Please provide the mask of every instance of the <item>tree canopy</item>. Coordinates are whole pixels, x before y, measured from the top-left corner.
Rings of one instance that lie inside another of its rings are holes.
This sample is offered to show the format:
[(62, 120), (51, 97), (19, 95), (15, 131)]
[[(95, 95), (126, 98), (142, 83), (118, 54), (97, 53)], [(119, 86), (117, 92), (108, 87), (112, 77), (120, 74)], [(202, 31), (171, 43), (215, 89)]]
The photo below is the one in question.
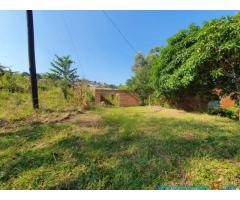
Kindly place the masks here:
[(170, 38), (168, 39), (166, 47), (162, 48), (159, 56), (152, 61), (151, 70), (151, 81), (152, 85), (157, 92), (166, 96), (176, 96), (181, 93), (204, 94), (210, 94), (214, 88), (220, 88), (223, 94), (235, 94), (239, 91), (240, 73), (240, 13), (235, 16), (229, 17), (223, 17), (219, 19), (215, 19), (207, 22), (201, 27), (192, 24), (186, 29), (180, 31)]
[(132, 79), (128, 79), (127, 84), (128, 88), (138, 93), (143, 104), (144, 104), (148, 97), (153, 91), (149, 81), (150, 79), (150, 69), (151, 63), (159, 54), (160, 49), (158, 47), (151, 50), (150, 51), (146, 57), (141, 53), (140, 52), (136, 54), (134, 63), (132, 68), (133, 74), (134, 75), (130, 78)]

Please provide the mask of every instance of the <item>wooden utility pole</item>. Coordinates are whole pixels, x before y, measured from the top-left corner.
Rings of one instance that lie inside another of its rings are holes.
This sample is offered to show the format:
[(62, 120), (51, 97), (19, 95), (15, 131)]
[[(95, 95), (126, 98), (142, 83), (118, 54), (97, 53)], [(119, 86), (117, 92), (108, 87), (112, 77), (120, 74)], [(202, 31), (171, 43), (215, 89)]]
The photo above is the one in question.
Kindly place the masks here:
[(34, 39), (34, 32), (33, 19), (33, 15), (32, 10), (28, 10), (26, 11), (27, 19), (28, 37), (28, 47), (29, 65), (29, 69), (31, 77), (31, 81), (32, 99), (33, 107), (34, 109), (38, 109), (39, 108), (38, 95), (38, 89), (37, 82), (36, 69), (35, 58)]

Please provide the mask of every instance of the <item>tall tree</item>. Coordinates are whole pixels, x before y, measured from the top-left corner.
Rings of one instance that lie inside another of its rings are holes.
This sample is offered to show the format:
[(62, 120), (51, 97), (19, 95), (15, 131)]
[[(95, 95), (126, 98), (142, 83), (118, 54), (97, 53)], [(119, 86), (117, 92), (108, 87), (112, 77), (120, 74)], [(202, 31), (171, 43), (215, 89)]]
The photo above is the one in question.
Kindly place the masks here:
[(145, 58), (142, 53), (138, 52), (135, 56), (134, 63), (132, 67), (132, 71), (135, 72), (140, 68), (142, 68), (147, 65)]
[(145, 104), (150, 94), (152, 94), (153, 90), (150, 84), (150, 69), (151, 63), (158, 55), (159, 57), (160, 47), (159, 49), (158, 47), (151, 50), (150, 51), (146, 57), (141, 53), (137, 53), (135, 57), (135, 61), (133, 67), (132, 66), (133, 76), (132, 75), (131, 79), (127, 80), (127, 85), (130, 90), (132, 90), (138, 93), (142, 102), (142, 104)]
[(53, 75), (59, 79), (60, 79), (61, 83), (61, 87), (65, 98), (66, 100), (68, 97), (68, 88), (76, 82), (78, 77), (77, 72), (77, 68), (73, 68), (72, 70), (71, 66), (74, 62), (70, 59), (70, 56), (63, 56), (61, 57), (57, 55), (55, 55), (56, 58), (57, 59), (52, 62), (51, 63), (52, 66), (51, 71)]

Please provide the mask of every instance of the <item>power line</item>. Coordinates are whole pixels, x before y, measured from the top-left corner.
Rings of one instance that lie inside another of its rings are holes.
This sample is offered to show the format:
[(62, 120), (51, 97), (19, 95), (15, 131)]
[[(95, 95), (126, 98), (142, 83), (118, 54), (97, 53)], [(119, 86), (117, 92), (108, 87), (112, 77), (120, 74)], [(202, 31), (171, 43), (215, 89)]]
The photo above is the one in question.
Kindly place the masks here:
[(115, 29), (116, 29), (127, 44), (134, 52), (135, 53), (137, 53), (136, 49), (127, 38), (123, 33), (118, 27), (116, 24), (107, 13), (106, 11), (102, 10), (102, 11), (104, 15)]
[(62, 19), (62, 20), (66, 28), (67, 32), (68, 36), (69, 34), (70, 40), (71, 42), (74, 50), (77, 57), (78, 62), (80, 66), (81, 71), (82, 69), (83, 75), (83, 80), (85, 76), (83, 66), (81, 63), (80, 58), (78, 52), (78, 50), (74, 42), (70, 29), (65, 18), (63, 14), (61, 15)]

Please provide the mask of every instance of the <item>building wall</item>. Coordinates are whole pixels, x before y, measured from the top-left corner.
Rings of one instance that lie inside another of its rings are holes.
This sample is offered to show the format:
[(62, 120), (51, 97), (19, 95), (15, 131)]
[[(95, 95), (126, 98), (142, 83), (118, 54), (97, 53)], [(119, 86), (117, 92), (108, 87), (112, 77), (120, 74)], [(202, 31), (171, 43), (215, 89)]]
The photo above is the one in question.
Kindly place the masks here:
[[(102, 100), (101, 97), (102, 96), (114, 95), (118, 95), (119, 99), (119, 105), (122, 106), (139, 106), (141, 103), (139, 96), (135, 93), (130, 92), (122, 90), (107, 89), (101, 88), (96, 88), (95, 91), (95, 102), (96, 104), (100, 104)], [(177, 108), (184, 109), (189, 111), (198, 110), (203, 110), (207, 109), (208, 100), (204, 99), (199, 96), (194, 96), (192, 97), (188, 96), (184, 96), (178, 104), (173, 100), (169, 103), (177, 107)], [(235, 102), (228, 96), (223, 98), (220, 101), (220, 107), (225, 108), (229, 108), (234, 106)]]
[[(173, 100), (169, 102), (170, 104), (180, 109), (183, 109), (189, 111), (200, 111), (205, 110), (207, 109), (209, 100), (205, 98), (198, 96), (183, 96), (177, 104), (177, 102)], [(221, 108), (230, 108), (234, 106), (235, 102), (235, 101), (230, 98), (230, 96), (227, 96), (220, 99), (219, 104)]]
[(126, 93), (120, 93), (120, 106), (139, 106), (141, 102), (140, 101), (138, 95), (134, 93), (130, 93), (124, 92)]
[(95, 90), (95, 102), (96, 104), (100, 104), (102, 100), (102, 97), (105, 97), (109, 95), (117, 95), (119, 98), (119, 106), (139, 106), (141, 103), (138, 95), (135, 93), (122, 90), (109, 89), (97, 88)]

